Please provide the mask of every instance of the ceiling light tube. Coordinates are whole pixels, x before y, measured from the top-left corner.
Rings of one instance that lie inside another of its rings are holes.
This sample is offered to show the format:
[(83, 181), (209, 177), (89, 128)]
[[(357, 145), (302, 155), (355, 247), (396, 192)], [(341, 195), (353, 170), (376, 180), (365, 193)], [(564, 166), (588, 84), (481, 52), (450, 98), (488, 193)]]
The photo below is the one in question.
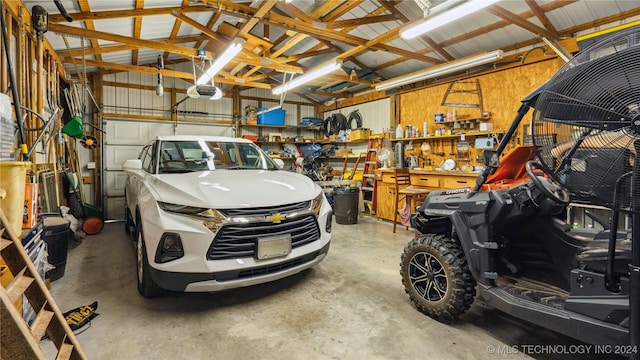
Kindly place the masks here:
[(303, 84), (318, 78), (319, 77), (325, 75), (334, 71), (338, 69), (342, 66), (342, 60), (335, 60), (330, 62), (329, 62), (312, 69), (304, 74), (280, 85), (272, 89), (272, 92), (274, 95), (278, 95)]
[(405, 39), (410, 39), (434, 29), (457, 20), (461, 18), (499, 1), (500, 0), (470, 0), (450, 10), (434, 16), (429, 17), (425, 20), (402, 30), (400, 32), (401, 37)]
[(245, 41), (244, 39), (236, 38), (231, 42), (221, 54), (216, 59), (211, 65), (207, 71), (197, 80), (197, 85), (202, 85), (207, 83), (232, 59), (242, 50), (244, 45)]
[(385, 90), (427, 79), (471, 68), (498, 60), (503, 57), (503, 50), (496, 50), (491, 52), (486, 53), (476, 56), (445, 64), (441, 66), (434, 66), (430, 67), (425, 70), (418, 71), (407, 75), (381, 82), (375, 86), (375, 90)]

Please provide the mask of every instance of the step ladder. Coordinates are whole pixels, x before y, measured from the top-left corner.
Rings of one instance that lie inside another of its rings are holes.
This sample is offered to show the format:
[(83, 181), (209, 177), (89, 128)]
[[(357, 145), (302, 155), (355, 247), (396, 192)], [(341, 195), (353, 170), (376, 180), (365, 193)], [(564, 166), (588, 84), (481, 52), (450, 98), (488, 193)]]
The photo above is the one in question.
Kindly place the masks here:
[(443, 106), (467, 108), (479, 108), (481, 113), (483, 110), (483, 105), (482, 94), (479, 81), (477, 78), (472, 80), (466, 80), (454, 81), (449, 84), (442, 99), (441, 104)]
[(383, 134), (373, 135), (369, 138), (367, 151), (365, 157), (363, 175), (360, 188), (365, 209), (368, 208), (370, 215), (375, 215), (376, 212), (377, 200), (376, 188), (377, 182), (375, 171), (378, 167), (377, 155), (377, 151), (382, 148), (383, 140)]
[[(0, 285), (0, 315), (2, 322), (0, 329), (0, 359), (46, 359), (45, 355), (40, 347), (39, 342), (45, 334), (56, 346), (57, 351), (56, 359), (87, 359), (76, 338), (42, 279), (19, 240), (13, 232), (3, 211), (0, 208), (0, 254), (15, 278), (5, 287)], [(24, 295), (38, 315), (30, 326), (26, 323), (14, 305), (15, 301), (22, 297)]]

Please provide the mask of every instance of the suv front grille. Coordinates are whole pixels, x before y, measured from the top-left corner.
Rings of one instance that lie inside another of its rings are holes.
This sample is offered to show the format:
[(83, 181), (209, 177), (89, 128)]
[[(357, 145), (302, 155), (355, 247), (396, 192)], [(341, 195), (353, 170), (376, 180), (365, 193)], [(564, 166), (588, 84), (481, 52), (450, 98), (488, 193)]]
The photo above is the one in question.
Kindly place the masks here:
[(315, 241), (320, 238), (320, 231), (315, 216), (312, 214), (305, 215), (293, 218), (288, 218), (279, 223), (263, 222), (241, 223), (231, 223), (222, 227), (217, 234), (207, 252), (207, 260), (217, 260), (247, 257), (255, 257), (258, 237), (284, 236), (290, 234), (292, 249)]
[(310, 200), (302, 202), (277, 206), (267, 207), (250, 208), (242, 209), (234, 208), (236, 209), (218, 209), (224, 216), (229, 217), (243, 217), (262, 216), (266, 216), (277, 213), (287, 213), (308, 210), (310, 207)]

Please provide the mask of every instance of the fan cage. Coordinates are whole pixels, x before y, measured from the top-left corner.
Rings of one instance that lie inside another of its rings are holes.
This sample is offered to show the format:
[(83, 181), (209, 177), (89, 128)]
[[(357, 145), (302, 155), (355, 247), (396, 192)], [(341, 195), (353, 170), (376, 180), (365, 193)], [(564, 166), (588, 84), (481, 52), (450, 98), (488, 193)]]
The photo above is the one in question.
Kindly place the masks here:
[(619, 209), (640, 211), (640, 197), (634, 196), (640, 188), (640, 176), (632, 176), (634, 167), (637, 162), (640, 148), (640, 27), (635, 27), (598, 42), (580, 53), (563, 67), (558, 73), (543, 86), (536, 102), (531, 124), (532, 141), (537, 150), (538, 159), (548, 173), (570, 190), (572, 202), (585, 203)]

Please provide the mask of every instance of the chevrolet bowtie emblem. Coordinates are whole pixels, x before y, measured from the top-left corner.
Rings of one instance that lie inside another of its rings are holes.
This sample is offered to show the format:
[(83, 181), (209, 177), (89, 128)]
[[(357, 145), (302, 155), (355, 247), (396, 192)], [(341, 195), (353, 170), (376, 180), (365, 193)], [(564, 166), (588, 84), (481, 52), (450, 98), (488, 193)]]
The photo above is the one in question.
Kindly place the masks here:
[(280, 214), (281, 213), (277, 213), (265, 217), (265, 221), (275, 223), (279, 223), (283, 220), (286, 219), (286, 215)]

